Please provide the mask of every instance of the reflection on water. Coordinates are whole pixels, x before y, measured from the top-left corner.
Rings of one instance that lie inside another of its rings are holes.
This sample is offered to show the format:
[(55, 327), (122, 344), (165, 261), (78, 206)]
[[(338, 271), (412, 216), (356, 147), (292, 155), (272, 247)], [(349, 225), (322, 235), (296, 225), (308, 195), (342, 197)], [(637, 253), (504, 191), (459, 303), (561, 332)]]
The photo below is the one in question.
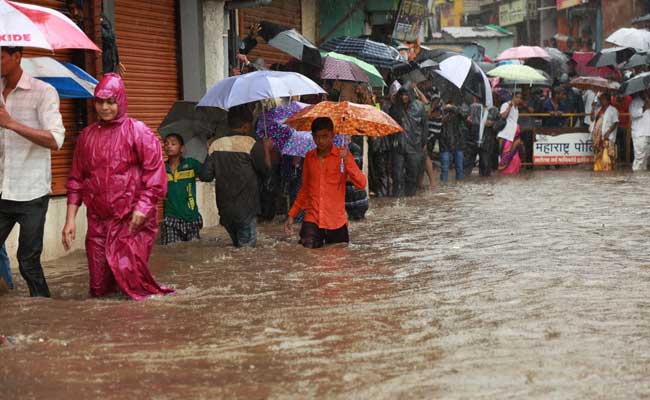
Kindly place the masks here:
[(475, 179), (413, 198), (374, 200), (366, 221), (351, 225), (352, 246), (305, 251), (283, 235), (280, 225), (261, 225), (258, 249), (232, 249), (221, 228), (206, 231), (202, 242), (156, 248), (151, 267), (158, 280), (177, 289), (179, 294), (138, 303), (120, 297), (98, 300), (88, 298), (85, 258), (81, 252), (45, 265), (54, 299), (30, 299), (21, 280), (17, 292), (0, 297), (0, 334), (11, 339), (0, 346), (0, 398), (126, 398), (184, 399), (317, 397), (322, 398), (637, 398), (650, 396), (650, 302), (646, 299), (650, 282), (650, 261), (648, 257), (650, 175), (596, 174), (582, 170), (539, 171), (516, 178)]

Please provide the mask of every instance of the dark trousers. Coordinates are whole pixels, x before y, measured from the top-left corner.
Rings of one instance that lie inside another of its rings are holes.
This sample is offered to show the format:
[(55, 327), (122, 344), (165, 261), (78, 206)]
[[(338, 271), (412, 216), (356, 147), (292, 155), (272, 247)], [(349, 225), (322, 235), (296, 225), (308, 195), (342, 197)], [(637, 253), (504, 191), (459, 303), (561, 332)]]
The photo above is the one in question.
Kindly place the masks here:
[(303, 222), (300, 232), (300, 241), (299, 243), (308, 248), (319, 248), (326, 244), (345, 243), (349, 243), (349, 233), (347, 224), (337, 229), (331, 230), (319, 228), (315, 223), (309, 222)]
[(388, 196), (389, 192), (388, 164), (389, 162), (390, 152), (382, 151), (378, 151), (371, 154), (369, 167), (370, 181), (370, 190), (374, 192), (379, 197), (383, 197)]
[(479, 152), (479, 172), (480, 176), (486, 177), (491, 175), (492, 169), (492, 154), (488, 151), (481, 149)]
[(417, 181), (419, 173), (424, 164), (424, 153), (404, 153), (394, 152), (392, 156), (393, 180), (393, 197), (413, 196), (416, 194), (417, 188)]
[(524, 145), (525, 151), (525, 155), (526, 153), (525, 159), (522, 159), (521, 162), (532, 163), (533, 147), (533, 131), (528, 129), (521, 132), (520, 137)]
[(257, 220), (254, 218), (252, 221), (246, 224), (239, 224), (231, 223), (223, 224), (231, 239), (235, 247), (256, 247), (256, 224)]
[(20, 226), (18, 251), (17, 256), (20, 272), (27, 284), (32, 297), (50, 297), (49, 289), (43, 271), (40, 259), (43, 247), (43, 239), (45, 220), (49, 202), (49, 195), (34, 200), (21, 202), (0, 199), (0, 247), (4, 244), (15, 224)]

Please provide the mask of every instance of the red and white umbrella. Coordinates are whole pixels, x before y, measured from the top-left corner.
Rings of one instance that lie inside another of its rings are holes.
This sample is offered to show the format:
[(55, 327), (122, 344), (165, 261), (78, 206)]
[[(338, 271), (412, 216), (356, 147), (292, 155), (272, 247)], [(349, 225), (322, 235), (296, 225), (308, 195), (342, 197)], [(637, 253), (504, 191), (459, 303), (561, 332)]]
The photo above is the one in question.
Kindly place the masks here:
[(0, 47), (31, 47), (51, 50), (62, 49), (85, 49), (101, 51), (72, 20), (61, 13), (49, 8), (4, 0), (0, 0)]
[(542, 48), (537, 46), (521, 46), (508, 49), (504, 51), (498, 56), (496, 60), (498, 61), (514, 59), (543, 58), (549, 58), (550, 56), (548, 52)]

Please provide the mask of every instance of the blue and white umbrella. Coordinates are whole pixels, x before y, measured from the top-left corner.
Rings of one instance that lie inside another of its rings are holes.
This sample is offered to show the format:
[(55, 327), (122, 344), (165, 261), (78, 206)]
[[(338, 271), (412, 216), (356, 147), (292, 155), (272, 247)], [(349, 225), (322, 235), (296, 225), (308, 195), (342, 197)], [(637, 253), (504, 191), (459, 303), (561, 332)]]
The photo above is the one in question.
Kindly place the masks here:
[(35, 57), (33, 58), (23, 58), (21, 62), (22, 69), (28, 74), (33, 77), (51, 84), (58, 91), (60, 98), (92, 98), (94, 94), (94, 90), (98, 81), (84, 70), (71, 63), (58, 61), (49, 57)]

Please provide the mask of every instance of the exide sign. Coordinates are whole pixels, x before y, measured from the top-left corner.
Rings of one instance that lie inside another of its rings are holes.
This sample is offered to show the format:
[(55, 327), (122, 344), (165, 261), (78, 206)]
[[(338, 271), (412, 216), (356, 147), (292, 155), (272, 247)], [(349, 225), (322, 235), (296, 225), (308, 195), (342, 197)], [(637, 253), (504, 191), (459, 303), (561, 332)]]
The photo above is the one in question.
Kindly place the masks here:
[(0, 41), (25, 42), (30, 42), (31, 40), (31, 34), (0, 34)]

